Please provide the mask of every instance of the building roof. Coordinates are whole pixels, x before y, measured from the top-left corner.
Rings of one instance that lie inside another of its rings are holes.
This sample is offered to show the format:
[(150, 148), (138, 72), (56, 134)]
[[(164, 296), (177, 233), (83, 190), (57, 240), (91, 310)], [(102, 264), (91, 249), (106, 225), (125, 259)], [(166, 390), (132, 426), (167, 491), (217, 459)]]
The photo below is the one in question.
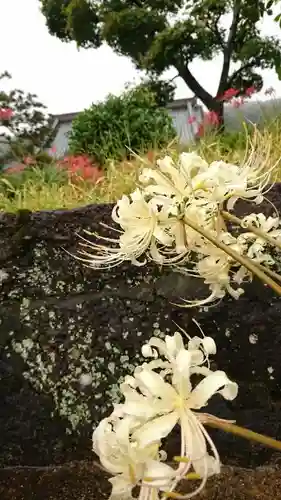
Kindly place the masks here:
[[(176, 109), (185, 108), (189, 102), (190, 103), (197, 104), (197, 100), (195, 96), (193, 96), (193, 97), (181, 99), (176, 99), (167, 105), (168, 110), (169, 109)], [(60, 114), (56, 114), (52, 115), (57, 124), (60, 123), (72, 122), (73, 120), (80, 112), (76, 111), (78, 112), (73, 112)]]

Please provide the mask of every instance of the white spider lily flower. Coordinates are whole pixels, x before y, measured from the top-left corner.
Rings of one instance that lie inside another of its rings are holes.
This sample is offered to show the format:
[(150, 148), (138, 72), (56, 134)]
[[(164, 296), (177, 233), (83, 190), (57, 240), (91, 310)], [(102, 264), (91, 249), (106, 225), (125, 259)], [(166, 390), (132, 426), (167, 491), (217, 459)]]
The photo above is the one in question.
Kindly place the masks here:
[(139, 179), (143, 183), (145, 192), (154, 195), (160, 195), (172, 198), (179, 201), (188, 198), (202, 197), (211, 201), (215, 201), (220, 204), (226, 201), (229, 209), (233, 207), (238, 198), (252, 199), (254, 202), (259, 203), (263, 200), (263, 191), (268, 188), (270, 177), (275, 166), (270, 169), (265, 169), (265, 165), (261, 158), (259, 159), (252, 154), (247, 162), (241, 165), (230, 164), (223, 161), (215, 161), (208, 165), (206, 161), (193, 152), (191, 153), (182, 153), (179, 157), (177, 165), (171, 157), (167, 156), (157, 161), (157, 168), (153, 169), (149, 168), (144, 169)]
[(181, 201), (186, 197), (190, 197), (192, 194), (192, 177), (199, 171), (206, 171), (208, 168), (208, 164), (199, 156), (193, 152), (191, 153), (182, 153), (179, 158), (179, 163), (177, 166), (171, 157), (167, 156), (157, 161), (157, 168), (153, 169), (149, 168), (145, 168), (139, 178), (140, 182), (145, 185), (143, 189), (147, 193), (154, 195), (159, 195), (171, 197), (175, 200)]
[[(168, 234), (169, 215), (168, 211), (164, 209), (163, 204), (157, 206), (157, 199), (146, 201), (144, 194), (139, 190), (137, 190), (129, 196), (124, 196), (117, 203), (112, 212), (112, 218), (122, 229), (119, 233), (120, 237), (115, 239), (99, 236), (100, 239), (110, 243), (114, 243), (115, 247), (89, 242), (83, 245), (86, 250), (81, 251), (82, 260), (90, 265), (90, 267), (107, 269), (119, 265), (125, 261), (130, 261), (136, 265), (142, 265), (146, 263), (145, 258), (142, 263), (137, 260), (147, 252), (152, 260), (162, 263), (163, 258), (158, 250), (157, 244), (167, 247), (173, 244), (174, 238)], [(90, 254), (90, 250), (95, 250), (94, 254)]]
[(112, 485), (111, 499), (132, 499), (132, 491), (135, 486), (140, 486), (139, 500), (153, 500), (158, 497), (158, 491), (169, 489), (175, 476), (175, 470), (166, 464), (160, 462), (159, 443), (154, 441), (143, 447), (139, 447), (138, 443), (131, 438), (132, 431), (139, 426), (139, 421), (131, 417), (118, 418), (114, 415), (101, 421), (93, 434), (93, 450), (99, 457), (101, 464), (113, 477), (109, 479)]
[[(142, 348), (142, 353), (144, 357), (153, 357), (157, 359), (161, 356), (166, 358), (170, 364), (176, 363), (177, 354), (185, 349), (182, 336), (178, 331), (173, 336), (165, 335), (165, 341), (156, 337), (152, 337)], [(191, 363), (195, 366), (199, 366), (203, 364), (208, 360), (208, 356), (216, 353), (216, 345), (214, 341), (211, 337), (205, 337), (201, 338), (196, 336), (192, 338), (185, 334), (188, 339), (188, 350), (191, 354)], [(129, 382), (132, 382), (132, 376), (130, 378)]]
[[(173, 487), (193, 468), (193, 471), (201, 477), (201, 482), (199, 487), (189, 495), (190, 497), (198, 493), (204, 486), (209, 476), (220, 471), (220, 460), (216, 447), (202, 424), (207, 415), (196, 413), (207, 405), (210, 398), (217, 393), (226, 399), (232, 400), (236, 397), (238, 389), (237, 384), (229, 380), (225, 372), (221, 371), (212, 371), (206, 366), (202, 365), (204, 358), (208, 358), (209, 352), (215, 352), (215, 343), (208, 340), (204, 343), (206, 349), (205, 356), (198, 356), (198, 348), (200, 344), (197, 339), (189, 344), (187, 350), (183, 345), (182, 336), (178, 333), (173, 337), (166, 337), (165, 342), (152, 338), (148, 345), (152, 349), (151, 354), (155, 359), (136, 369), (134, 376), (135, 382), (132, 387), (126, 384), (121, 388), (126, 400), (123, 406), (124, 413), (140, 421), (145, 418), (146, 422), (135, 430), (132, 434), (133, 439), (143, 448), (168, 436), (178, 422), (181, 427), (181, 450), (180, 455), (187, 460), (179, 465)], [(194, 374), (202, 378), (198, 384), (193, 387), (191, 379)], [(158, 351), (159, 358), (155, 358), (155, 350)], [(160, 359), (161, 354), (165, 359)]]
[[(237, 241), (247, 246), (247, 256), (257, 263), (269, 265), (274, 265), (275, 261), (274, 259), (267, 249), (268, 243), (263, 237), (251, 232), (246, 232), (238, 236)], [(280, 221), (279, 217), (267, 217), (262, 213), (257, 214), (250, 214), (242, 219), (242, 227), (247, 228), (251, 225), (259, 229), (264, 233), (268, 235), (272, 240), (276, 240), (276, 242), (281, 242), (281, 236)]]
[(232, 209), (238, 198), (249, 199), (253, 199), (256, 203), (260, 203), (263, 199), (262, 193), (265, 187), (263, 183), (256, 179), (248, 165), (243, 165), (241, 166), (227, 163), (223, 161), (213, 161), (210, 165), (207, 171), (198, 174), (193, 180), (193, 184), (194, 190), (202, 189), (203, 193), (202, 196), (207, 196), (208, 193), (210, 198), (220, 204), (227, 200), (227, 208)]
[[(240, 287), (233, 287), (233, 284), (237, 285), (241, 283), (242, 274), (237, 275), (241, 265), (232, 258), (229, 254), (212, 244), (203, 240), (202, 245), (197, 249), (198, 253), (197, 261), (194, 265), (191, 275), (201, 278), (209, 288), (211, 293), (207, 298), (199, 300), (192, 300), (182, 299), (187, 307), (191, 307), (212, 304), (214, 301), (221, 300), (227, 293), (237, 300), (245, 291)], [(229, 233), (221, 230), (221, 233), (217, 235), (217, 239), (234, 250), (240, 255), (244, 255), (248, 247), (245, 240), (239, 240)], [(245, 272), (244, 278), (249, 278), (249, 273)]]
[(272, 216), (267, 217), (262, 213), (257, 214), (252, 214), (248, 215), (243, 218), (241, 223), (242, 227), (246, 228), (250, 225), (254, 226), (262, 230), (263, 232), (268, 233), (273, 237), (280, 238), (281, 230), (276, 230), (280, 225), (280, 217), (270, 217)]

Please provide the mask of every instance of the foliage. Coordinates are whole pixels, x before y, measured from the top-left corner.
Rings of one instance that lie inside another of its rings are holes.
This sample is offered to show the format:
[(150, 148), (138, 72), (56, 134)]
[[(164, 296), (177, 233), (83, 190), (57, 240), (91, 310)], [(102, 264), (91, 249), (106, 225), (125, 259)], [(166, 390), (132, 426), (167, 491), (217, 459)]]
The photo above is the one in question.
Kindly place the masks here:
[(132, 150), (135, 154), (152, 148), (164, 146), (175, 136), (175, 131), (172, 125), (172, 120), (167, 110), (158, 107), (154, 95), (145, 88), (141, 86), (134, 89), (128, 90), (120, 96), (109, 95), (105, 102), (94, 104), (75, 118), (69, 140), (70, 151), (75, 154), (87, 154), (102, 166), (108, 159), (120, 160), (130, 155)]
[[(4, 128), (0, 136), (4, 137), (7, 144), (7, 150), (0, 158), (0, 165), (2, 165), (10, 159), (22, 160), (26, 156), (33, 156), (39, 160), (44, 157), (44, 162), (47, 162), (47, 155), (42, 152), (42, 148), (46, 145), (47, 141), (51, 139), (52, 135), (52, 119), (46, 112), (46, 107), (38, 101), (37, 96), (18, 89), (15, 89), (8, 92), (0, 91), (0, 124)], [(0, 81), (6, 78), (11, 79), (10, 73), (5, 72), (0, 77)]]
[[(145, 69), (149, 73), (160, 75), (170, 67), (174, 67), (179, 75), (193, 92), (209, 109), (217, 112), (222, 120), (223, 104), (216, 99), (230, 87), (240, 88), (241, 92), (253, 84), (258, 91), (264, 83), (257, 69), (275, 69), (281, 77), (281, 43), (277, 38), (262, 35), (259, 22), (266, 14), (273, 15), (271, 8), (274, 2), (267, 0), (194, 0), (55, 0), (40, 0), (50, 32), (66, 42), (74, 38), (81, 47), (99, 47), (102, 41), (106, 42), (119, 54), (127, 56), (133, 61), (137, 68)], [(200, 58), (205, 61), (210, 60), (220, 54), (224, 57), (216, 95), (212, 96), (204, 87), (204, 82), (197, 81), (189, 67), (195, 59)], [(229, 30), (225, 26), (225, 16), (230, 16), (231, 20)], [(236, 69), (231, 70), (235, 63)]]
[[(150, 164), (155, 162), (161, 153), (157, 151), (148, 151), (147, 156), (140, 159), (136, 158), (132, 160), (119, 162), (109, 162), (107, 168), (103, 173), (104, 177), (100, 182), (96, 183), (85, 181), (80, 176), (79, 183), (74, 181), (63, 168), (58, 171), (56, 163), (43, 165), (39, 167), (27, 167), (23, 177), (21, 172), (11, 175), (6, 171), (5, 175), (0, 175), (0, 210), (15, 212), (20, 209), (28, 209), (33, 211), (51, 209), (72, 208), (92, 203), (108, 203), (115, 202), (125, 194), (130, 193), (134, 188), (140, 169), (144, 162)], [(243, 161), (248, 145), (245, 131), (235, 133), (211, 134), (204, 137), (193, 146), (188, 148), (180, 148), (173, 146), (162, 151), (161, 156), (166, 153), (176, 156), (182, 150), (186, 151), (195, 150), (210, 163), (220, 158), (230, 163), (238, 164)], [(272, 144), (270, 155), (271, 161), (278, 162), (281, 156), (281, 121), (277, 119), (267, 124), (262, 131), (264, 139)], [(281, 170), (277, 178), (281, 181)], [(251, 128), (247, 132), (251, 134)], [(8, 180), (9, 185), (5, 184)]]
[(173, 81), (165, 81), (160, 79), (156, 76), (149, 76), (151, 77), (143, 79), (143, 80), (139, 86), (139, 88), (143, 88), (154, 94), (155, 100), (158, 107), (165, 107), (174, 100), (176, 85)]

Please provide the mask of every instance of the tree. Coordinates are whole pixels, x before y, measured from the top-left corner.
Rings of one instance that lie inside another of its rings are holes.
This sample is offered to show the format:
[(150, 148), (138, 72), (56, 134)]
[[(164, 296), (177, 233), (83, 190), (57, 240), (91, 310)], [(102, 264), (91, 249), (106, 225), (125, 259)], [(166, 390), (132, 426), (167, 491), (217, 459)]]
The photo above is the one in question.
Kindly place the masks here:
[[(217, 113), (222, 123), (223, 117), (223, 103), (221, 97), (228, 88), (237, 87), (242, 95), (249, 86), (255, 86), (256, 90), (260, 90), (263, 84), (262, 78), (257, 71), (261, 69), (274, 68), (281, 77), (281, 42), (272, 36), (262, 36), (258, 23), (267, 14), (272, 15), (271, 1), (267, 0), (40, 0), (50, 33), (65, 41), (74, 40), (82, 47), (99, 47), (104, 40), (119, 54), (128, 56), (138, 68), (159, 76), (167, 69), (173, 67), (191, 90), (206, 106), (209, 110)], [(220, 54), (224, 56), (216, 94), (212, 95), (205, 89), (204, 84), (196, 79), (190, 68), (191, 63), (198, 58), (207, 61)], [(228, 29), (224, 26), (230, 17), (230, 24)]]
[(147, 89), (149, 93), (153, 94), (156, 102), (157, 106), (162, 107), (166, 107), (168, 103), (172, 102), (174, 99), (176, 84), (174, 83), (174, 79), (167, 81), (162, 80), (157, 77), (152, 75), (150, 78), (144, 78), (137, 87)]
[[(53, 119), (47, 114), (45, 106), (39, 102), (35, 94), (27, 93), (18, 89), (14, 89), (8, 92), (0, 90), (0, 126), (1, 124), (0, 136), (4, 137), (8, 146), (2, 155), (0, 153), (0, 163), (2, 164), (10, 159), (15, 159), (22, 160), (24, 156), (30, 155), (35, 156), (46, 146), (51, 139), (53, 130), (52, 125)], [(0, 77), (0, 83), (5, 79), (10, 79), (11, 75), (5, 71)]]

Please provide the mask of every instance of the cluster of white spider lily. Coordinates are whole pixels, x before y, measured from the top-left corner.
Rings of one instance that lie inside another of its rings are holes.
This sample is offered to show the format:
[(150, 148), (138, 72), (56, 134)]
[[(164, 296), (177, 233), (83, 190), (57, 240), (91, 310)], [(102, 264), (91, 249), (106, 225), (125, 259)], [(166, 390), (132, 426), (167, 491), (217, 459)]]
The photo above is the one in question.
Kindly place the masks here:
[[(273, 266), (274, 261), (268, 250), (268, 243), (254, 232), (248, 231), (237, 236), (229, 232), (222, 214), (222, 209), (232, 210), (239, 197), (259, 204), (263, 199), (263, 193), (268, 187), (272, 169), (265, 169), (265, 164), (252, 157), (241, 166), (218, 161), (209, 164), (195, 153), (181, 153), (177, 164), (169, 155), (158, 161), (156, 168), (144, 168), (139, 180), (142, 185), (128, 196), (123, 196), (113, 209), (112, 218), (121, 228), (116, 239), (94, 235), (103, 242), (97, 243), (86, 241), (80, 253), (82, 260), (92, 267), (107, 269), (118, 265), (125, 261), (130, 261), (136, 265), (144, 265), (148, 259), (161, 265), (178, 266), (190, 275), (202, 278), (209, 287), (211, 295), (202, 301), (186, 301), (192, 305), (207, 304), (222, 298), (227, 292), (237, 299), (243, 292), (241, 284), (252, 279), (252, 272), (224, 250), (213, 243), (209, 237), (228, 247), (229, 251), (234, 250), (238, 256), (246, 257), (259, 265)], [(278, 217), (266, 217), (261, 213), (250, 215), (241, 220), (241, 226), (246, 228), (250, 224), (265, 232), (272, 239), (281, 242), (281, 234)]]
[[(224, 399), (232, 400), (236, 397), (238, 389), (237, 384), (229, 380), (224, 371), (212, 371), (209, 366), (209, 355), (216, 353), (216, 345), (211, 337), (189, 339), (186, 348), (180, 333), (176, 332), (173, 336), (166, 336), (165, 341), (152, 337), (148, 343), (143, 346), (142, 351), (143, 356), (153, 358), (135, 369), (134, 376), (127, 376), (120, 387), (124, 400), (123, 404), (116, 405), (111, 415), (100, 422), (93, 435), (93, 449), (98, 456), (103, 467), (113, 476), (110, 480), (112, 484), (112, 499), (132, 499), (135, 487), (139, 487), (138, 500), (157, 500), (162, 491), (165, 496), (183, 497), (174, 491), (180, 481), (188, 479), (198, 479), (199, 485), (183, 498), (190, 498), (202, 490), (209, 476), (220, 472), (221, 465), (217, 450), (203, 424), (209, 419), (217, 418), (198, 411), (206, 406), (212, 396), (219, 393)], [(161, 446), (162, 439), (168, 436), (178, 423), (181, 431), (181, 446), (178, 459), (172, 466), (165, 462), (167, 457)]]

